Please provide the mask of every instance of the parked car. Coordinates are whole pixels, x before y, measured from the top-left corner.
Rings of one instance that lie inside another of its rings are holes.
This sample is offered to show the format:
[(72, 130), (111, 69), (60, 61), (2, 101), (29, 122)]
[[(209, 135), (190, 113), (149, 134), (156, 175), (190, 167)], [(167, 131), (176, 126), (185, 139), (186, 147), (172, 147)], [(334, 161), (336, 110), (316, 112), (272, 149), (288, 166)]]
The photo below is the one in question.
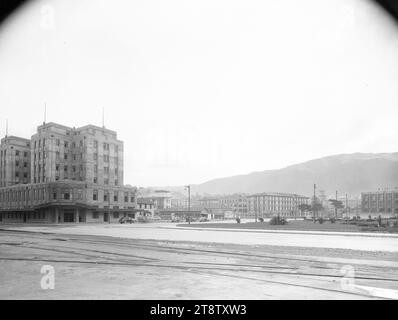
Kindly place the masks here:
[(131, 223), (129, 224), (136, 222), (135, 219), (134, 219), (130, 217), (126, 216), (127, 217), (123, 217), (119, 219), (119, 223), (123, 224), (126, 223)]
[(209, 221), (208, 218), (204, 217), (201, 217), (199, 220), (199, 222), (205, 222)]

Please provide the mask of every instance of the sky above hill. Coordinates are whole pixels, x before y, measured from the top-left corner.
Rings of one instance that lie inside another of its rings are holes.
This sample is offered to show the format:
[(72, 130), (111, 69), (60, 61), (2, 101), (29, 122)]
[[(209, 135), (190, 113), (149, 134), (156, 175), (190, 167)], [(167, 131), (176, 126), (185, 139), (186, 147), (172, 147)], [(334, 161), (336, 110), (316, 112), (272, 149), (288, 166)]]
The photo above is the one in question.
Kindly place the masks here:
[(44, 102), (47, 106), (47, 121), (78, 127), (88, 124), (102, 125), (102, 108), (105, 108), (105, 126), (117, 132), (125, 147), (125, 182), (137, 186), (177, 185), (202, 182), (220, 177), (278, 168), (326, 155), (359, 152), (398, 152), (398, 25), (384, 11), (371, 1), (359, 0), (298, 1), (216, 0), (189, 1), (181, 0), (123, 0), (115, 1), (93, 0), (32, 1), (10, 17), (0, 28), (0, 134), (4, 137), (6, 118), (9, 122), (9, 133), (29, 138), (43, 121)]

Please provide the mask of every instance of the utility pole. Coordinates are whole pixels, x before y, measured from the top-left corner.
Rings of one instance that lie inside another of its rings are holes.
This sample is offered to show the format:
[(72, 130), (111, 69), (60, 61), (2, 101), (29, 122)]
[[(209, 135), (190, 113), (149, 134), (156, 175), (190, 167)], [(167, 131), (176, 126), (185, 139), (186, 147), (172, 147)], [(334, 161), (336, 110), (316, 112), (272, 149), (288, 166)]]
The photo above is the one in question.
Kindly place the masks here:
[(338, 192), (336, 189), (336, 200), (335, 213), (335, 217), (337, 220), (337, 206), (338, 196)]
[(190, 218), (190, 190), (191, 186), (189, 185), (187, 185), (186, 188), (188, 191), (188, 221), (190, 225), (191, 216)]
[(316, 215), (316, 209), (315, 211), (316, 205), (316, 184), (314, 184), (314, 194), (313, 199), (314, 197), (313, 202), (313, 207), (314, 219)]
[(348, 204), (348, 196), (346, 192), (346, 211), (345, 209), (346, 213), (346, 216), (348, 216), (348, 209), (349, 211)]

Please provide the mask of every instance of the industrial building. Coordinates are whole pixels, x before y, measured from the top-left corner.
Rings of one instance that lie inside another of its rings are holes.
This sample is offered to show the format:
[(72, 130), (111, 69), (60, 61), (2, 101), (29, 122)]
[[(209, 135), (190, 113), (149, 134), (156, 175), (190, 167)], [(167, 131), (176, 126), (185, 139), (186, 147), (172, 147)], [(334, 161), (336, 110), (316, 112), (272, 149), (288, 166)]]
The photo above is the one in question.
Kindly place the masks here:
[(136, 187), (123, 186), (123, 142), (117, 139), (116, 132), (105, 128), (92, 125), (76, 128), (72, 128), (54, 123), (43, 123), (37, 130), (30, 140), (16, 137), (6, 137), (1, 140), (0, 184), (0, 222), (45, 222), (50, 223), (77, 222), (115, 222), (122, 216), (133, 215), (137, 212), (136, 207)]

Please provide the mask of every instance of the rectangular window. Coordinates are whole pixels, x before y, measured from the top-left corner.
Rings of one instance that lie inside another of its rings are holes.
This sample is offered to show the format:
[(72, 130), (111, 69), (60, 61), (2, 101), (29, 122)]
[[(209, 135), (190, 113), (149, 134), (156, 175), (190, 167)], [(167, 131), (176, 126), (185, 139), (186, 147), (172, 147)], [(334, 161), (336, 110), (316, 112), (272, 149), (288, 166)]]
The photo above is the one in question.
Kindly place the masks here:
[(57, 198), (57, 193), (55, 192), (53, 192), (53, 200), (56, 200)]
[(67, 148), (68, 146), (68, 142), (66, 141), (64, 141), (64, 147)]
[(109, 179), (104, 179), (104, 184), (107, 185), (109, 184)]
[(75, 162), (76, 158), (76, 154), (73, 154), (73, 159)]
[(93, 212), (93, 219), (98, 219), (99, 217), (99, 213), (97, 212)]
[(104, 167), (104, 173), (108, 174), (109, 172), (109, 167)]
[(19, 152), (20, 151), (16, 150), (16, 156), (19, 156)]
[(114, 212), (113, 214), (113, 218), (118, 219), (119, 217), (119, 213), (118, 212)]
[(114, 201), (117, 202), (118, 200), (118, 193), (116, 190), (114, 193)]
[(98, 200), (98, 190), (93, 190), (93, 200), (96, 201)]
[(68, 166), (64, 166), (64, 172), (67, 172), (68, 170)]
[(130, 202), (133, 203), (134, 203), (135, 199), (134, 196), (131, 196), (130, 198)]
[(19, 166), (19, 162), (18, 159), (15, 163), (16, 166)]
[(65, 152), (64, 157), (64, 159), (67, 160), (68, 158), (68, 156)]
[(64, 193), (64, 198), (65, 200), (69, 200), (70, 198), (70, 193)]
[(97, 173), (98, 171), (98, 166), (96, 165), (94, 165), (94, 172)]
[(98, 155), (99, 154), (95, 153), (93, 155), (94, 160), (97, 160), (98, 159)]
[(104, 192), (104, 201), (108, 201), (108, 193), (106, 192)]
[(93, 183), (97, 183), (97, 177), (94, 177), (93, 179)]
[(56, 160), (59, 160), (60, 158), (60, 152), (57, 151), (56, 154)]
[(98, 147), (98, 143), (95, 139), (93, 143), (94, 143), (94, 148), (97, 148)]
[(116, 186), (118, 185), (118, 181), (117, 178), (114, 182)]
[(27, 162), (24, 162), (24, 166), (26, 169), (27, 165)]
[(60, 139), (56, 139), (56, 146), (60, 146)]
[(124, 193), (124, 202), (128, 202), (128, 193)]

